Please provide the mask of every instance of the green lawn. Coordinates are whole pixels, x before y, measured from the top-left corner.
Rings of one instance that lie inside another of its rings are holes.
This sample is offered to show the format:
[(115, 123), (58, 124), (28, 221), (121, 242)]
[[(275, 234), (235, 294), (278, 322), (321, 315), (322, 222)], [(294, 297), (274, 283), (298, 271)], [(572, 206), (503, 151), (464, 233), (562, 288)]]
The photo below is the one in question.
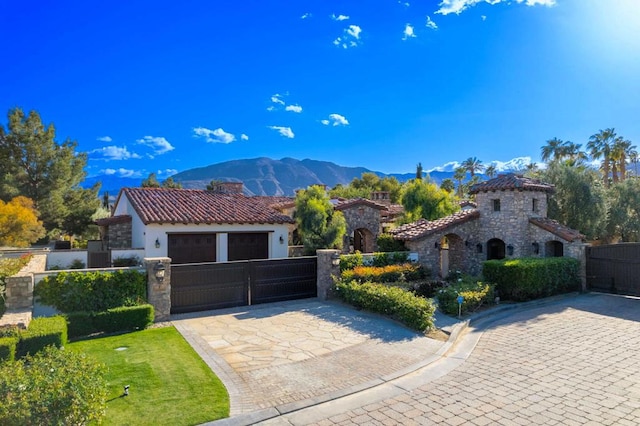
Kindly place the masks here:
[[(166, 327), (145, 330), (121, 335), (76, 342), (66, 345), (72, 350), (89, 354), (107, 366), (107, 380), (109, 384), (105, 424), (121, 425), (128, 424), (142, 425), (150, 424), (192, 425), (228, 417), (229, 413), (229, 402), (228, 393), (222, 383), (201, 359), (174, 327)], [(129, 396), (123, 397), (124, 385), (129, 385)]]

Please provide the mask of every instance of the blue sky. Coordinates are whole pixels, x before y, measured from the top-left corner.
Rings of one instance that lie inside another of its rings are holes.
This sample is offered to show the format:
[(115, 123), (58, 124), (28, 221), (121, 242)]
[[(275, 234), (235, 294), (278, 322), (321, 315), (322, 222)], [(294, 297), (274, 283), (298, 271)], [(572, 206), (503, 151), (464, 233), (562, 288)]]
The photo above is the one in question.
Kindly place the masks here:
[(526, 156), (538, 163), (541, 145), (553, 137), (584, 144), (599, 129), (614, 127), (618, 133), (640, 146), (640, 0), (419, 0), (334, 1), (330, 0), (144, 1), (111, 2), (51, 1), (21, 2), (1, 0), (0, 37), (3, 45), (0, 69), (0, 123), (6, 125), (6, 112), (14, 107), (38, 111), (46, 123), (56, 123), (58, 141), (68, 138), (78, 141), (79, 150), (89, 153), (88, 175), (146, 176), (153, 171), (162, 179), (176, 172), (229, 160), (256, 157), (317, 159), (389, 173), (413, 172), (419, 161), (425, 170), (474, 156), (486, 163)]

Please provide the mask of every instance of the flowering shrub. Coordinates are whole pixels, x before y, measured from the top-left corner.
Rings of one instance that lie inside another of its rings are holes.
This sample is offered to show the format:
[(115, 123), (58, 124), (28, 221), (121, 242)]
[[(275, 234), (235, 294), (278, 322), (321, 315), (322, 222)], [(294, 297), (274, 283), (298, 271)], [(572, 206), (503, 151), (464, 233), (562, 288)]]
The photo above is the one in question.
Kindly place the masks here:
[(426, 331), (434, 327), (433, 315), (435, 308), (431, 300), (420, 297), (405, 289), (367, 282), (368, 283), (360, 283), (356, 281), (339, 281), (336, 285), (336, 293), (347, 303), (359, 308), (389, 316), (418, 331)]
[(422, 266), (409, 263), (398, 265), (389, 265), (380, 267), (376, 266), (357, 266), (352, 269), (343, 271), (340, 277), (346, 281), (350, 281), (354, 280), (361, 283), (369, 281), (381, 283), (396, 282), (412, 281), (425, 278), (427, 274)]
[(462, 281), (458, 283), (443, 287), (437, 291), (437, 296), (440, 310), (449, 315), (457, 315), (459, 309), (458, 296), (463, 296), (463, 301), (460, 312), (465, 313), (477, 310), (481, 306), (490, 304), (494, 302), (494, 285), (473, 280), (460, 278)]

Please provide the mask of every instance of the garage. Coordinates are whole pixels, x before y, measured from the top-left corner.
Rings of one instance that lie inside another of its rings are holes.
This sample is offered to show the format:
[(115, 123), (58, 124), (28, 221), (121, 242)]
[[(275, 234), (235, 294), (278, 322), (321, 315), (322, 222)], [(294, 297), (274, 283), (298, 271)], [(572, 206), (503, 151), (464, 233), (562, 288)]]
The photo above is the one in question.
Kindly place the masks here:
[(168, 255), (172, 260), (172, 264), (198, 263), (205, 262), (216, 262), (216, 233), (208, 233), (186, 234), (168, 234)]
[(244, 232), (242, 233), (228, 233), (228, 260), (231, 261), (255, 259), (269, 259), (269, 232)]

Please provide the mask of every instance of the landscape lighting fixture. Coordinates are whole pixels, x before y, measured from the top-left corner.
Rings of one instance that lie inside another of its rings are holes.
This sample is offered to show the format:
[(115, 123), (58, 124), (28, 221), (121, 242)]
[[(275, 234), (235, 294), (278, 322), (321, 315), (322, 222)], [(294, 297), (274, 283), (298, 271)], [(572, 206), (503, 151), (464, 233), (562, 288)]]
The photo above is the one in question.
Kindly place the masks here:
[(335, 266), (339, 266), (340, 264), (340, 255), (336, 252), (335, 251), (331, 257), (332, 265)]

